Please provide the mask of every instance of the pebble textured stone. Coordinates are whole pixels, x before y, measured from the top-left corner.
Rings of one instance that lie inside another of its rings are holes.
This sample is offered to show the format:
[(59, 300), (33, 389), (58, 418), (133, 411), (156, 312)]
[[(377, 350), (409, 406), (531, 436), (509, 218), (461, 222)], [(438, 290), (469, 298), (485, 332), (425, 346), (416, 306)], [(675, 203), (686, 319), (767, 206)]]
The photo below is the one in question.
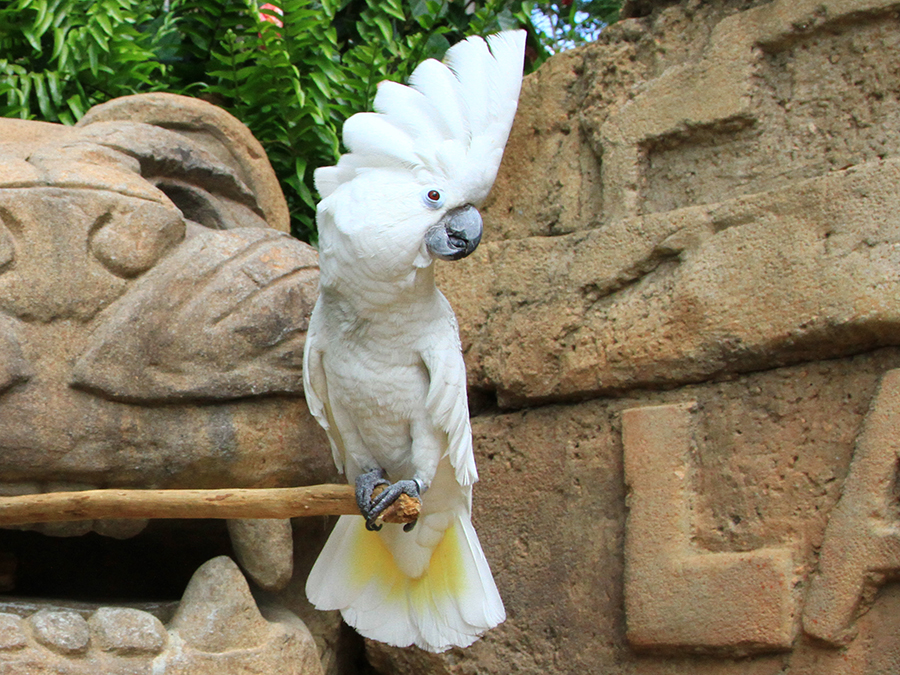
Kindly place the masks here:
[(126, 608), (102, 607), (95, 612), (89, 621), (94, 641), (101, 650), (121, 655), (159, 654), (168, 643), (168, 635), (164, 626), (160, 620), (151, 614), (136, 609)]
[(29, 618), (36, 639), (42, 644), (62, 654), (76, 654), (85, 652), (88, 648), (90, 641), (90, 631), (87, 623), (81, 615), (73, 611), (44, 609), (39, 611)]
[(15, 650), (24, 647), (27, 643), (27, 638), (24, 628), (22, 619), (16, 615), (5, 613), (0, 613), (0, 651)]

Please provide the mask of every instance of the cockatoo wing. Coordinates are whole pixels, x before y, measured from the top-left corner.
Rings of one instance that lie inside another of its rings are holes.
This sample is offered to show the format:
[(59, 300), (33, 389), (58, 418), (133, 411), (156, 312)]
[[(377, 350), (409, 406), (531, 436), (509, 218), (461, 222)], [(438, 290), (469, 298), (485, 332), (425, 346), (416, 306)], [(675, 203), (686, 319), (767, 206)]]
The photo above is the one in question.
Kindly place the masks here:
[(477, 481), (477, 472), (475, 464), (466, 390), (466, 371), (459, 340), (457, 323), (448, 302), (442, 297), (442, 301), (446, 306), (448, 329), (440, 336), (434, 336), (428, 348), (421, 355), (429, 375), (429, 386), (425, 405), (434, 424), (446, 432), (448, 439), (447, 454), (455, 471), (456, 479), (463, 486), (471, 485)]
[(303, 380), (306, 401), (311, 413), (326, 432), (338, 472), (344, 472), (345, 451), (338, 427), (335, 423), (330, 408), (326, 375), (323, 363), (323, 340), (321, 334), (321, 313), (314, 311), (310, 320), (304, 351)]

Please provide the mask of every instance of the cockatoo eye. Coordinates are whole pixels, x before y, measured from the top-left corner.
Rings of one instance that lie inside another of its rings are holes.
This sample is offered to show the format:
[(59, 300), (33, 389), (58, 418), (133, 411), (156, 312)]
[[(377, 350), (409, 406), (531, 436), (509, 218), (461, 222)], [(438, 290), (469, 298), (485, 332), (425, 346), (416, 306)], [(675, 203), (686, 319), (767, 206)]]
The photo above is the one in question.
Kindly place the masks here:
[(438, 208), (443, 205), (444, 198), (441, 192), (437, 189), (431, 188), (426, 191), (423, 195), (423, 200), (427, 206), (434, 208)]

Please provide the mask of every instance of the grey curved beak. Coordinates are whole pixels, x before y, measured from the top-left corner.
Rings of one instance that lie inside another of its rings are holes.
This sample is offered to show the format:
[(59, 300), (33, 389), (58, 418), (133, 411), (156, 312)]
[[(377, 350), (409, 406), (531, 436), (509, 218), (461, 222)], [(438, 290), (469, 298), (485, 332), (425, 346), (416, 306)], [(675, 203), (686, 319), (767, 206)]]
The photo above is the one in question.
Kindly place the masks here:
[(476, 208), (470, 205), (449, 210), (438, 223), (428, 230), (425, 237), (425, 243), (428, 250), (434, 257), (444, 260), (456, 260), (466, 257), (476, 249), (480, 242), (483, 230), (482, 218)]

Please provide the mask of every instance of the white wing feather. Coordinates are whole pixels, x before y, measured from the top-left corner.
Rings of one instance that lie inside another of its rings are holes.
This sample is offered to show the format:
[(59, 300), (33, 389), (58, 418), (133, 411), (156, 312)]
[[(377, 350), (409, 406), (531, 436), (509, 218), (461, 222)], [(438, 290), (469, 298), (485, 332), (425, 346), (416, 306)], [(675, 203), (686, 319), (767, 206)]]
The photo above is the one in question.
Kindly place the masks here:
[(425, 404), (434, 423), (446, 432), (448, 437), (447, 453), (454, 469), (457, 482), (464, 486), (472, 485), (478, 479), (474, 456), (466, 390), (466, 370), (460, 347), (456, 322), (448, 303), (444, 299), (452, 326), (439, 340), (435, 335), (434, 344), (422, 353), (422, 357), (431, 378)]
[(314, 311), (310, 321), (304, 351), (304, 363), (303, 372), (304, 388), (306, 401), (311, 413), (325, 431), (328, 438), (335, 464), (339, 472), (344, 472), (344, 460), (345, 454), (342, 441), (337, 427), (333, 422), (333, 417), (330, 410), (326, 376), (322, 361), (321, 342), (319, 332), (320, 316)]

